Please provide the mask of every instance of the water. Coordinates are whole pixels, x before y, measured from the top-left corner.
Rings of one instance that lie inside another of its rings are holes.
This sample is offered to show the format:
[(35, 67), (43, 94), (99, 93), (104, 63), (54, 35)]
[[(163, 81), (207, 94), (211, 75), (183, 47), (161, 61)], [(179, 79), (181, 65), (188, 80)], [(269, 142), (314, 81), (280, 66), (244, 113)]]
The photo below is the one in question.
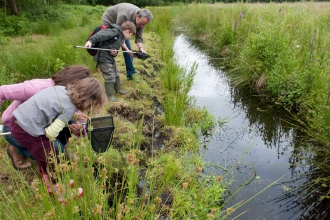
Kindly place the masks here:
[[(306, 172), (307, 167), (295, 166), (294, 155), (293, 155), (295, 144), (293, 140), (300, 136), (300, 131), (286, 123), (291, 121), (288, 113), (264, 100), (253, 96), (250, 91), (242, 91), (231, 87), (229, 81), (224, 72), (213, 67), (209, 62), (217, 59), (211, 59), (187, 40), (184, 35), (179, 35), (175, 41), (174, 47), (176, 60), (181, 66), (189, 69), (195, 61), (198, 65), (197, 71), (194, 81), (194, 85), (190, 93), (196, 100), (197, 105), (204, 106), (217, 118), (227, 118), (228, 122), (224, 130), (218, 128), (215, 134), (207, 144), (203, 159), (211, 164), (217, 164), (224, 167), (236, 166), (232, 173), (235, 180), (229, 192), (233, 193), (241, 184), (247, 184), (241, 191), (236, 194), (226, 207), (230, 207), (241, 201), (246, 201), (280, 178), (276, 185), (266, 190), (235, 211), (233, 217), (247, 210), (244, 214), (236, 219), (297, 219), (302, 212), (298, 207), (292, 208), (294, 198), (285, 196), (285, 194), (299, 174)], [(224, 174), (224, 171), (214, 166), (208, 166), (206, 172), (216, 175)], [(250, 178), (253, 178), (250, 182), (245, 182)], [(239, 163), (234, 164), (239, 158)], [(247, 153), (242, 152), (248, 149)]]

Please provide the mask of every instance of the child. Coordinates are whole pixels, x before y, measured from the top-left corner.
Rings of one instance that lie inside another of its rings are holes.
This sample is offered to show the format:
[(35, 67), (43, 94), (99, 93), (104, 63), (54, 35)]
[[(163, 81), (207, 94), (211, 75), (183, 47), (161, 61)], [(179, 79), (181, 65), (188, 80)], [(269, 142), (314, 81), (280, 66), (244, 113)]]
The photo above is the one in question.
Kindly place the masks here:
[[(105, 88), (108, 99), (113, 102), (116, 102), (117, 100), (114, 95), (114, 91), (120, 94), (126, 94), (127, 92), (121, 89), (120, 84), (120, 79), (118, 70), (116, 67), (115, 56), (117, 55), (117, 51), (127, 38), (128, 40), (132, 35), (136, 33), (136, 27), (134, 23), (129, 21), (125, 21), (127, 22), (122, 23), (121, 27), (113, 24), (114, 28), (108, 28), (101, 30), (90, 37), (89, 41), (86, 42), (85, 47), (91, 47), (93, 43), (101, 42), (99, 47), (106, 49), (113, 49), (112, 52), (99, 50), (94, 57), (94, 61), (96, 61), (102, 73), (102, 75), (105, 81)], [(109, 45), (106, 41), (116, 36), (118, 34), (118, 39)]]
[[(87, 67), (80, 65), (71, 65), (61, 70), (55, 74), (51, 78), (45, 79), (36, 79), (25, 81), (21, 83), (9, 85), (4, 85), (0, 86), (0, 107), (3, 100), (14, 100), (3, 113), (2, 116), (2, 122), (4, 125), (3, 132), (10, 132), (8, 126), (13, 112), (18, 106), (31, 97), (35, 94), (43, 89), (56, 85), (60, 85), (65, 86), (68, 84), (90, 76), (91, 75), (89, 70)], [(28, 161), (28, 157), (33, 158), (29, 151), (12, 137), (12, 135), (6, 135), (5, 137), (10, 145), (7, 149), (7, 153), (11, 159), (14, 167), (20, 170), (29, 168), (32, 164)], [(62, 130), (59, 139), (63, 146), (60, 147), (64, 148), (68, 138), (71, 136), (71, 132), (77, 136), (84, 135), (86, 134), (85, 130), (81, 130), (80, 124), (71, 124), (70, 129), (66, 128)]]
[[(54, 146), (53, 140), (57, 137), (58, 133), (67, 125), (70, 120), (81, 120), (86, 121), (88, 117), (80, 113), (76, 113), (76, 109), (83, 111), (92, 109), (96, 111), (101, 110), (106, 102), (106, 95), (100, 82), (96, 79), (89, 77), (67, 85), (67, 87), (61, 86), (55, 86), (44, 89), (37, 93), (18, 107), (13, 113), (9, 126), (13, 137), (20, 143), (27, 148), (37, 162), (39, 170), (50, 194), (52, 191), (52, 187), (50, 187), (48, 178), (50, 176), (56, 192), (56, 182), (55, 175), (52, 175), (54, 170), (54, 163), (58, 158), (58, 150)], [(54, 159), (49, 160), (48, 155), (55, 155)]]

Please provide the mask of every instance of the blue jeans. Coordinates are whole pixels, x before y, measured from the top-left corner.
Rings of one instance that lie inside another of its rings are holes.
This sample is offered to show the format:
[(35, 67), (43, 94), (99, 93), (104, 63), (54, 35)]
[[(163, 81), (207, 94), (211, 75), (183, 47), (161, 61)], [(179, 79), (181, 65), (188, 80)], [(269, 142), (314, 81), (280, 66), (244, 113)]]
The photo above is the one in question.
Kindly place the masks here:
[[(132, 75), (136, 73), (136, 71), (133, 64), (133, 57), (130, 56), (129, 53), (124, 52), (123, 54), (124, 54), (125, 63), (126, 67), (126, 71), (127, 77), (128, 79), (132, 79), (133, 76)], [(128, 40), (125, 40), (125, 43), (130, 51), (132, 48), (130, 43), (130, 39), (126, 39)]]
[[(34, 159), (30, 152), (23, 146), (17, 141), (16, 141), (12, 135), (6, 135), (5, 138), (9, 144), (17, 148), (20, 155), (26, 156), (32, 159)], [(67, 142), (65, 136), (67, 135), (67, 131), (63, 129), (58, 136), (53, 142), (54, 145), (57, 151), (64, 152), (64, 148)], [(3, 126), (3, 132), (10, 132), (9, 129), (9, 127), (5, 126)]]

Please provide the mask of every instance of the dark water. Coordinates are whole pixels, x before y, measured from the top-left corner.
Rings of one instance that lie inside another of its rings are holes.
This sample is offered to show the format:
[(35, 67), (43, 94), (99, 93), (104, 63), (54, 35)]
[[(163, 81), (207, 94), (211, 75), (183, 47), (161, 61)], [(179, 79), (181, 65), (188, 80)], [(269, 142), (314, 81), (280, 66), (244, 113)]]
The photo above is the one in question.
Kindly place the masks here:
[[(228, 122), (224, 129), (217, 128), (214, 136), (210, 139), (205, 148), (200, 151), (204, 153), (204, 160), (213, 164), (206, 168), (206, 172), (217, 175), (224, 174), (223, 170), (213, 165), (218, 165), (229, 168), (235, 164), (232, 174), (235, 178), (230, 191), (232, 193), (243, 184), (248, 184), (235, 195), (225, 207), (230, 207), (241, 201), (246, 201), (271, 184), (277, 181), (275, 185), (269, 188), (234, 212), (233, 217), (247, 210), (239, 219), (309, 219), (301, 217), (306, 214), (308, 209), (316, 198), (310, 197), (298, 198), (297, 193), (299, 183), (308, 183), (308, 178), (301, 178), (301, 175), (311, 171), (311, 167), (304, 162), (301, 155), (310, 156), (309, 152), (297, 152), (297, 140), (303, 136), (300, 131), (289, 123), (293, 123), (288, 114), (279, 107), (253, 95), (250, 91), (236, 89), (231, 87), (229, 81), (224, 72), (211, 66), (209, 61), (216, 62), (216, 59), (211, 59), (189, 42), (184, 35), (179, 35), (174, 43), (175, 57), (181, 66), (189, 69), (194, 62), (198, 64), (197, 73), (194, 80), (194, 85), (190, 93), (196, 100), (197, 105), (204, 106), (217, 118), (227, 118)], [(250, 181), (246, 182), (249, 178), (254, 178)], [(247, 153), (242, 153), (248, 149)]]

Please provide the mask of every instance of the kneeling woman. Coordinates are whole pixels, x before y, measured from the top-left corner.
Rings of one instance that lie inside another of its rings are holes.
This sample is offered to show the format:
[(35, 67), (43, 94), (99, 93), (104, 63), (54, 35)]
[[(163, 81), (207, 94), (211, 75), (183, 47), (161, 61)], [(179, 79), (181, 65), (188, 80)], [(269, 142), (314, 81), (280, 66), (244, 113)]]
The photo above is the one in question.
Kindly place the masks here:
[[(58, 151), (53, 145), (60, 131), (67, 126), (70, 120), (88, 121), (87, 115), (76, 113), (76, 110), (87, 111), (91, 109), (97, 111), (102, 109), (107, 100), (107, 98), (103, 87), (97, 79), (89, 77), (65, 86), (55, 86), (44, 89), (34, 95), (18, 107), (14, 112), (9, 125), (12, 136), (21, 144), (27, 148), (37, 162), (42, 178), (45, 182), (50, 193), (52, 192), (51, 188), (48, 184), (48, 176), (54, 177), (47, 172), (54, 172), (54, 167), (53, 160), (48, 159), (48, 155), (54, 155), (58, 161)], [(52, 181), (56, 191), (56, 181), (53, 177)]]

